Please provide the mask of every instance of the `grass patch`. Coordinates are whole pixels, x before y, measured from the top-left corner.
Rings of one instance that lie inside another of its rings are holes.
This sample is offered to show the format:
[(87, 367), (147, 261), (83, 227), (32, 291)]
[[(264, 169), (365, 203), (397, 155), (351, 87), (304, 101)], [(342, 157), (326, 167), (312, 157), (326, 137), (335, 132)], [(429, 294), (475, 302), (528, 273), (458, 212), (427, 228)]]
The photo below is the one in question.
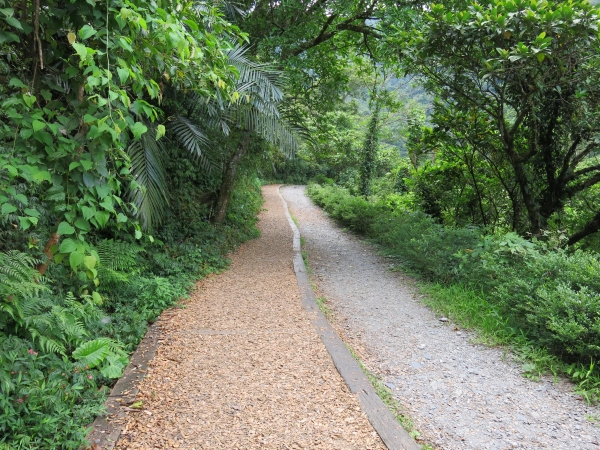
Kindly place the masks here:
[(326, 298), (323, 296), (316, 298), (317, 304), (321, 312), (329, 319), (333, 316), (333, 312), (332, 311), (327, 304)]
[[(413, 439), (419, 439), (420, 435), (411, 419), (403, 413), (403, 408), (393, 395), (391, 389), (387, 387), (379, 377), (368, 369), (365, 366), (352, 347), (345, 343), (345, 345), (369, 380), (374, 388), (377, 394), (392, 413), (396, 419), (401, 425), (410, 435)], [(421, 450), (432, 450), (435, 448), (428, 444), (421, 444)]]

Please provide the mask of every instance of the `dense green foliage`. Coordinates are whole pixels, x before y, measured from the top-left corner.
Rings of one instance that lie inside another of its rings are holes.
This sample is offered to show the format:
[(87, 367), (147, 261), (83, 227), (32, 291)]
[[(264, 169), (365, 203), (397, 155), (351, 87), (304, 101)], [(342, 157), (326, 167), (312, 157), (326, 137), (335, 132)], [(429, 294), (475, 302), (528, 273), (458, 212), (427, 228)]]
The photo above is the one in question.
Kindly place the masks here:
[(592, 398), (600, 351), (598, 262), (600, 215), (595, 206), (600, 198), (600, 108), (599, 9), (582, 0), (562, 2), (523, 0), (456, 1), (425, 5), (419, 2), (337, 0), (269, 2), (261, 0), (203, 2), (112, 0), (0, 1), (0, 276), (0, 444), (12, 448), (78, 448), (110, 384), (119, 376), (149, 323), (187, 293), (197, 278), (226, 267), (226, 253), (256, 234), (255, 217), (260, 205), (258, 175), (265, 179), (298, 183), (314, 179), (326, 187), (311, 187), (311, 195), (342, 223), (373, 238), (402, 261), (403, 267), (439, 284), (431, 289), (433, 299), (472, 325), (485, 324), (497, 340), (544, 353), (552, 364), (574, 364), (566, 369)]
[[(484, 312), (478, 320), (473, 321), (473, 316), (466, 318), (469, 326), (481, 326), (487, 320), (505, 343), (527, 345), (546, 350), (566, 363), (583, 366), (600, 358), (600, 260), (597, 254), (579, 250), (572, 253), (555, 247), (557, 240), (539, 241), (526, 240), (514, 233), (483, 235), (480, 229), (443, 226), (421, 211), (412, 211), (398, 205), (394, 194), (374, 200), (352, 195), (346, 189), (333, 186), (319, 186), (314, 184), (309, 187), (310, 197), (333, 217), (348, 227), (373, 239), (382, 246), (386, 254), (399, 258), (401, 267), (428, 281), (451, 287), (456, 298), (477, 297), (478, 309)], [(599, 391), (593, 386), (585, 386), (588, 398), (597, 398)]]
[[(278, 169), (285, 182), (310, 179), (322, 185), (310, 187), (312, 198), (346, 226), (375, 240), (406, 269), (427, 281), (432, 304), (466, 324), (480, 328), (492, 342), (512, 345), (516, 355), (528, 356), (536, 364), (523, 366), (526, 374), (548, 370), (569, 373), (588, 400), (598, 400), (600, 372), (595, 366), (600, 355), (599, 222), (597, 205), (600, 188), (598, 156), (600, 105), (596, 80), (600, 77), (599, 40), (600, 9), (584, 0), (562, 2), (526, 0), (491, 0), (433, 3), (424, 8), (388, 7), (376, 14), (382, 19), (372, 26), (380, 38), (369, 36), (370, 46), (339, 58), (351, 62), (348, 68), (337, 67), (337, 91), (329, 85), (322, 91), (328, 107), (325, 111), (304, 99), (305, 121), (312, 137), (300, 151), (298, 161)], [(310, 63), (310, 38), (299, 45), (306, 48), (300, 68)], [(397, 76), (377, 85), (372, 80), (392, 70)], [(380, 92), (390, 101), (378, 103), (372, 93)], [(370, 65), (358, 55), (368, 54)], [(319, 97), (311, 88), (306, 96)]]
[[(437, 95), (431, 136), (427, 144), (430, 152), (440, 152), (447, 163), (447, 178), (456, 180), (455, 189), (461, 185), (470, 184), (470, 200), (478, 209), (479, 220), (485, 224), (497, 223), (500, 216), (509, 218), (508, 225), (520, 233), (529, 232), (540, 235), (548, 228), (553, 217), (560, 214), (566, 205), (581, 197), (589, 197), (588, 191), (600, 181), (596, 156), (598, 149), (597, 137), (600, 115), (600, 92), (595, 81), (600, 75), (599, 10), (586, 1), (544, 2), (508, 0), (445, 6), (437, 3), (424, 15), (417, 28), (410, 30), (400, 29), (390, 35), (389, 47), (399, 52), (406, 70), (419, 75), (429, 89)], [(579, 227), (569, 230), (569, 244), (574, 244), (599, 229), (600, 221), (593, 213)]]
[[(87, 426), (101, 410), (106, 393), (128, 363), (128, 356), (160, 313), (186, 296), (196, 280), (227, 266), (227, 254), (242, 242), (257, 235), (255, 220), (261, 204), (260, 186), (252, 163), (239, 160), (237, 177), (229, 178), (225, 213), (217, 227), (210, 223), (229, 148), (236, 147), (240, 135), (230, 129), (251, 128), (254, 157), (265, 149), (263, 138), (282, 145), (294, 139), (276, 113), (283, 94), (277, 86), (279, 74), (245, 57), (245, 34), (225, 18), (222, 4), (206, 3), (111, 1), (19, 2), (0, 1), (0, 219), (3, 225), (0, 237), (0, 449), (77, 449), (84, 441)], [(243, 111), (256, 111), (246, 121)]]

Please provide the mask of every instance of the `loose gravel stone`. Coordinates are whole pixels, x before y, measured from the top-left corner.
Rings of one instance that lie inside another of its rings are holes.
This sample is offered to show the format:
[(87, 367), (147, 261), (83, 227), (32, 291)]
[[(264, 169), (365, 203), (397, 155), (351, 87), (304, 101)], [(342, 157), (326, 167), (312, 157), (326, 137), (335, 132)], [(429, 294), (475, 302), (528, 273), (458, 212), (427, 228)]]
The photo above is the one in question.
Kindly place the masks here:
[(587, 417), (599, 417), (599, 408), (589, 406), (573, 393), (571, 384), (564, 380), (554, 383), (551, 378), (536, 382), (523, 377), (519, 365), (503, 355), (503, 350), (472, 344), (477, 335), (470, 331), (455, 332), (451, 322), (441, 322), (433, 312), (420, 303), (421, 296), (414, 287), (414, 281), (398, 272), (391, 272), (389, 261), (375, 254), (371, 247), (353, 234), (343, 231), (306, 197), (304, 187), (288, 186), (281, 190), (299, 224), (319, 294), (325, 296), (334, 315), (334, 324), (347, 342), (357, 350), (368, 367), (397, 388), (392, 392), (404, 406), (424, 439), (438, 448), (451, 450), (514, 449), (590, 450), (599, 448), (600, 431)]

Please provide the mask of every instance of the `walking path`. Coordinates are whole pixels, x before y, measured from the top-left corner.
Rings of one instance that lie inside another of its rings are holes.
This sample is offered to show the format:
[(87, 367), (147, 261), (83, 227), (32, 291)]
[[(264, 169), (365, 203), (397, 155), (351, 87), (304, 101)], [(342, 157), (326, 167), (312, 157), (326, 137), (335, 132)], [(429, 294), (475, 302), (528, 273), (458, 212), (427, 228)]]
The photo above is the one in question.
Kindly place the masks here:
[(355, 396), (349, 392), (303, 308), (292, 263), (292, 233), (275, 185), (263, 188), (265, 203), (260, 218), (261, 237), (245, 244), (233, 255), (230, 270), (201, 282), (184, 309), (174, 309), (161, 316), (162, 343), (141, 386), (136, 401), (142, 401), (140, 412), (129, 411), (116, 449), (259, 449), (384, 449), (383, 444), (361, 410)]
[(314, 280), (333, 308), (337, 325), (353, 347), (366, 350), (362, 354), (367, 366), (379, 373), (409, 413), (425, 440), (444, 450), (522, 449), (526, 450), (545, 449), (560, 450), (599, 449), (600, 429), (595, 426), (600, 417), (598, 408), (589, 407), (573, 393), (567, 382), (554, 383), (549, 379), (537, 383), (523, 377), (519, 365), (503, 357), (503, 350), (472, 344), (474, 334), (442, 322), (428, 309), (421, 305), (411, 280), (399, 274), (388, 272), (389, 262), (375, 254), (371, 247), (350, 233), (344, 232), (307, 198), (303, 187), (291, 186), (281, 190), (298, 224), (305, 241)]

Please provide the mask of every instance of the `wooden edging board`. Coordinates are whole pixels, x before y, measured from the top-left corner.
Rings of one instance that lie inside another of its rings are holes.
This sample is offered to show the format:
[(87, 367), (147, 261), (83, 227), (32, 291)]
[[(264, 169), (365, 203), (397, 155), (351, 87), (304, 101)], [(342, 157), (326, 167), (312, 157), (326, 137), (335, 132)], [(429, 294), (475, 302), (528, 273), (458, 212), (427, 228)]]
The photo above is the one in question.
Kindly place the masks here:
[(349, 389), (358, 398), (361, 408), (365, 413), (373, 427), (389, 450), (419, 450), (420, 446), (411, 438), (409, 434), (399, 423), (378, 395), (367, 377), (327, 319), (322, 313), (318, 307), (301, 252), (300, 233), (290, 214), (287, 203), (279, 190), (279, 195), (282, 201), (287, 219), (293, 231), (293, 263), (304, 309), (309, 315), (319, 335), (331, 357), (338, 371), (345, 381)]
[(113, 450), (122, 430), (121, 420), (125, 418), (125, 409), (134, 403), (139, 389), (139, 383), (144, 377), (147, 371), (148, 364), (154, 357), (159, 346), (160, 330), (159, 320), (149, 328), (144, 337), (131, 357), (130, 362), (123, 374), (111, 391), (105, 403), (107, 413), (97, 417), (93, 423), (87, 439), (91, 446), (92, 450)]

